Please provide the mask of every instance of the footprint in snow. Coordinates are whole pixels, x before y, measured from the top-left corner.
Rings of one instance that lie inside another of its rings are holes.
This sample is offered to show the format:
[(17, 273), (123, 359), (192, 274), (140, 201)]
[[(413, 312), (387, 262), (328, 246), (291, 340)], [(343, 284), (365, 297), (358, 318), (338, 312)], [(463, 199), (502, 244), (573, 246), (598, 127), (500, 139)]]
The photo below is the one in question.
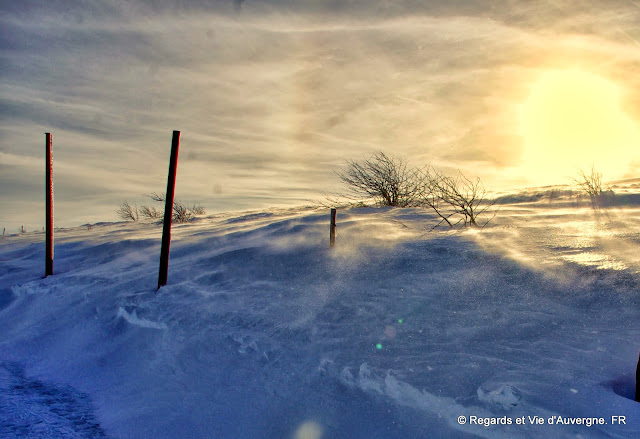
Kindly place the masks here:
[(77, 391), (69, 386), (59, 386), (26, 377), (23, 369), (18, 363), (0, 363), (0, 438), (61, 438), (65, 439), (86, 438), (107, 438), (106, 434), (95, 418), (92, 404), (88, 395)]

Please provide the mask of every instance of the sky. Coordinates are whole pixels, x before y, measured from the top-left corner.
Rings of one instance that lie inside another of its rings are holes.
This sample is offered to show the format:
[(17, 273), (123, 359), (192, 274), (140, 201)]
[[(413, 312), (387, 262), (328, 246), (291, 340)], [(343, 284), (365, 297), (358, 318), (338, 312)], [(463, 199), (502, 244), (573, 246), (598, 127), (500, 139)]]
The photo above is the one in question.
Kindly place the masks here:
[(145, 203), (144, 194), (165, 189), (172, 130), (181, 130), (176, 199), (203, 204), (208, 213), (308, 204), (342, 189), (334, 170), (378, 151), (402, 157), (417, 166), (431, 165), (442, 170), (480, 177), (490, 190), (503, 191), (545, 184), (570, 184), (577, 171), (595, 165), (608, 180), (636, 177), (640, 168), (640, 74), (640, 2), (623, 0), (579, 2), (560, 0), (525, 1), (311, 0), (216, 1), (156, 0), (86, 0), (0, 1), (0, 227), (14, 234), (20, 226), (40, 230), (44, 225), (44, 132), (53, 134), (56, 225), (63, 227), (117, 219), (116, 211), (121, 202)]

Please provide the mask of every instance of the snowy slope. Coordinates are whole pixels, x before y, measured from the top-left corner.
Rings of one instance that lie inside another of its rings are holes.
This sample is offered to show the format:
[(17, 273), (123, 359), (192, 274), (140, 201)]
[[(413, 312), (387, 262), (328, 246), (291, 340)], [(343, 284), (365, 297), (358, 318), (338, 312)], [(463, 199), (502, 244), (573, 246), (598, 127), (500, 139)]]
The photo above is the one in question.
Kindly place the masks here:
[[(42, 280), (44, 252), (42, 232), (0, 239), (0, 437), (229, 438), (288, 438), (579, 437), (640, 438), (640, 407), (633, 400), (635, 367), (640, 347), (640, 207), (620, 206), (597, 213), (566, 200), (539, 199), (525, 203), (502, 204), (494, 220), (482, 230), (429, 230), (434, 220), (421, 209), (356, 208), (339, 210), (337, 247), (328, 249), (328, 210), (311, 208), (281, 209), (241, 214), (218, 214), (187, 225), (174, 226), (168, 286), (156, 292), (161, 226), (151, 224), (109, 223), (60, 231), (56, 236), (55, 275)], [(603, 417), (607, 425), (548, 425), (551, 416), (567, 418)], [(512, 420), (512, 425), (477, 425), (473, 417)], [(626, 416), (626, 425), (612, 425), (612, 416)], [(546, 423), (534, 426), (528, 417), (540, 416)]]

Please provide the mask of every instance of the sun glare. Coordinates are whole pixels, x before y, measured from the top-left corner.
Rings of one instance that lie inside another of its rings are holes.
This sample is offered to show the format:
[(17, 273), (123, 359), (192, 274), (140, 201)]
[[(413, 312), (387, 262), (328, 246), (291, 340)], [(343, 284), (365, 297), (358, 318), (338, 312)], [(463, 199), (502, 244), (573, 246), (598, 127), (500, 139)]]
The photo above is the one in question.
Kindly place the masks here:
[(640, 144), (640, 138), (636, 124), (621, 109), (621, 89), (614, 83), (601, 77), (578, 70), (547, 71), (533, 86), (529, 97), (521, 109), (521, 132), (525, 142), (524, 162), (527, 176), (537, 184), (558, 184), (567, 183), (567, 179), (575, 176), (578, 169), (586, 170), (594, 166), (608, 179), (621, 178), (628, 170), (628, 164)]

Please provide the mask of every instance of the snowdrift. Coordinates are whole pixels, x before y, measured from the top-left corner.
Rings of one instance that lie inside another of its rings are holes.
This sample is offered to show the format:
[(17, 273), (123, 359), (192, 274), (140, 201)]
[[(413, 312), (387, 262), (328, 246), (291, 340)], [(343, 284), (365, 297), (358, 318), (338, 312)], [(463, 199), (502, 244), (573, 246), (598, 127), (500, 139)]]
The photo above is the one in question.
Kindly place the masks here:
[[(0, 239), (0, 437), (221, 438), (413, 438), (640, 437), (640, 406), (633, 400), (635, 367), (640, 346), (640, 210), (632, 205), (598, 211), (531, 198), (527, 204), (502, 204), (495, 219), (483, 229), (429, 230), (435, 219), (421, 209), (356, 208), (339, 210), (337, 245), (329, 249), (329, 209), (301, 208), (217, 215), (174, 227), (168, 285), (156, 292), (161, 227), (153, 224), (106, 223), (64, 230), (56, 235), (54, 276), (43, 279), (44, 237), (40, 232)], [(604, 424), (585, 420), (604, 418)]]

